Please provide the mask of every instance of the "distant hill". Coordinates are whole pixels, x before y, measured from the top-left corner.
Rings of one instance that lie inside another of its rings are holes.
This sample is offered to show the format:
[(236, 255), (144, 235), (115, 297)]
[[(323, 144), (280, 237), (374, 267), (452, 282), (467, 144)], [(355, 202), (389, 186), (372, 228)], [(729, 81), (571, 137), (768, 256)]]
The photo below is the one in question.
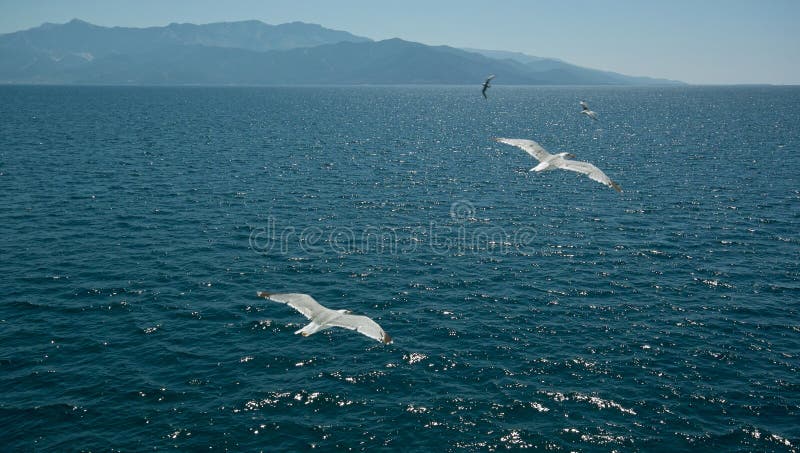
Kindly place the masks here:
[(201, 25), (175, 23), (162, 27), (136, 28), (96, 26), (81, 20), (75, 19), (65, 24), (46, 23), (38, 27), (0, 36), (0, 47), (43, 52), (57, 58), (70, 54), (92, 55), (95, 59), (111, 54), (135, 53), (152, 50), (162, 46), (199, 45), (212, 47), (237, 48), (259, 51), (282, 50), (348, 41), (357, 42), (372, 41), (367, 38), (359, 37), (343, 31), (330, 30), (319, 25), (296, 22), (279, 25), (271, 25), (258, 21), (248, 21), (217, 23)]
[(497, 74), (504, 84), (562, 85), (579, 84), (671, 84), (676, 82), (645, 78), (637, 78), (579, 67), (556, 60), (498, 51), (464, 50), (446, 46), (432, 46), (396, 39), (377, 42), (345, 32), (298, 22), (276, 25), (252, 21), (200, 25), (182, 24), (144, 28), (100, 27), (77, 19), (64, 24), (44, 24), (39, 27), (0, 36), (0, 83), (184, 85), (188, 84), (227, 85), (380, 84), (478, 84), (490, 73)]
[(589, 85), (682, 85), (682, 82), (672, 80), (637, 76), (630, 76), (608, 71), (604, 71), (577, 66), (558, 59), (532, 56), (523, 53), (492, 50), (470, 49), (463, 50), (477, 53), (491, 58), (516, 61), (527, 66), (529, 70), (547, 78), (558, 78), (566, 85), (578, 84)]
[(491, 58), (504, 60), (503, 59), (513, 60), (525, 64), (535, 62), (550, 61), (563, 63), (560, 60), (533, 56), (518, 52), (513, 52), (497, 50), (491, 50), (468, 48), (463, 48), (461, 49), (469, 52), (478, 53)]

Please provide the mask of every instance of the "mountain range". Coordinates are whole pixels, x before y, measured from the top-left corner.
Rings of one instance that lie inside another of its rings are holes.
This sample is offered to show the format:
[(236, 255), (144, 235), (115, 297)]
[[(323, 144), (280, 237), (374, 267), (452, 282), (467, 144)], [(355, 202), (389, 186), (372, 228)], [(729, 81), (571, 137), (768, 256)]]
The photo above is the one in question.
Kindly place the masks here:
[(0, 83), (55, 84), (204, 85), (344, 85), (369, 84), (480, 84), (488, 74), (497, 74), (497, 83), (536, 85), (673, 85), (682, 83), (669, 80), (630, 76), (576, 66), (557, 59), (536, 57), (512, 52), (433, 46), (397, 39), (377, 41), (313, 24), (297, 22), (271, 26), (257, 20), (199, 25), (174, 23), (163, 27), (134, 28), (98, 26), (75, 19), (65, 24), (46, 23), (31, 29), (0, 35)]

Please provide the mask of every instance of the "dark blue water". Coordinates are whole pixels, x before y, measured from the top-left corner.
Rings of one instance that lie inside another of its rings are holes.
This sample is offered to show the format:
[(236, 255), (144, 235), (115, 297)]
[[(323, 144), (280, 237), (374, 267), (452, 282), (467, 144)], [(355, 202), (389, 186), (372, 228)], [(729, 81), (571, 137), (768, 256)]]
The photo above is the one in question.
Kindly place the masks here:
[[(0, 87), (0, 439), (7, 450), (303, 450), (311, 447), (350, 449), (492, 450), (526, 446), (558, 451), (664, 450), (795, 451), (800, 441), (800, 88), (513, 88), (496, 86), (486, 102), (476, 87), (212, 88)], [(345, 308), (374, 317), (396, 341), (388, 347), (350, 331), (330, 330), (305, 338), (293, 334), (306, 320), (291, 308), (255, 297), (257, 290), (309, 293), (332, 308)], [(568, 151), (599, 166), (624, 189), (621, 194), (572, 172), (528, 173), (535, 162), (521, 150), (491, 141), (496, 136), (536, 139), (552, 152)], [(583, 98), (601, 115), (597, 123), (577, 113)]]

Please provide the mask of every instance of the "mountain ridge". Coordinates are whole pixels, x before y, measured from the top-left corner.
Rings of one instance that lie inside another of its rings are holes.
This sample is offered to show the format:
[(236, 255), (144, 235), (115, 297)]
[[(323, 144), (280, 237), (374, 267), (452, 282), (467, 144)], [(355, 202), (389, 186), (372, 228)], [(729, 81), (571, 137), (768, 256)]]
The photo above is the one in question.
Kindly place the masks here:
[(274, 25), (255, 20), (206, 24), (174, 23), (164, 26), (141, 28), (97, 26), (79, 19), (74, 19), (64, 24), (45, 23), (31, 29), (0, 35), (0, 83), (167, 85), (205, 84), (214, 85), (290, 85), (427, 84), (472, 84), (481, 82), (488, 73), (499, 74), (498, 80), (505, 84), (552, 85), (631, 85), (676, 84), (681, 82), (630, 76), (580, 67), (555, 59), (534, 57), (519, 53), (456, 48), (449, 46), (431, 46), (398, 38), (376, 41), (344, 31), (328, 29), (320, 25), (297, 22)]

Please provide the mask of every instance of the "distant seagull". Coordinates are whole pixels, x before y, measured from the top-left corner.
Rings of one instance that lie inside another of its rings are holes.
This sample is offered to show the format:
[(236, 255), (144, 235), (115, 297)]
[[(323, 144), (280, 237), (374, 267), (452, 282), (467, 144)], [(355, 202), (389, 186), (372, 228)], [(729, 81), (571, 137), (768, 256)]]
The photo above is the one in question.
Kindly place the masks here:
[(580, 113), (586, 115), (594, 120), (597, 120), (597, 113), (589, 109), (588, 104), (584, 101), (580, 101), (580, 105), (582, 106), (582, 110)]
[(587, 162), (568, 160), (577, 157), (574, 155), (566, 152), (555, 154), (551, 154), (536, 142), (531, 140), (521, 139), (497, 138), (494, 141), (518, 147), (522, 149), (541, 162), (529, 171), (541, 172), (546, 170), (559, 169), (569, 170), (587, 175), (591, 179), (621, 192), (620, 186), (612, 180), (598, 168), (592, 164)]
[(287, 304), (311, 320), (309, 324), (294, 333), (308, 336), (325, 329), (332, 327), (341, 327), (355, 331), (386, 344), (391, 344), (392, 340), (377, 323), (368, 317), (359, 315), (353, 315), (347, 310), (335, 310), (329, 309), (320, 304), (308, 294), (292, 293), (278, 294), (259, 291), (256, 295), (276, 302)]
[(494, 77), (495, 79), (495, 75), (490, 75), (485, 81), (482, 86), (483, 86), (482, 90), (482, 94), (484, 98), (487, 98), (486, 92), (489, 87), (490, 89), (490, 82)]

